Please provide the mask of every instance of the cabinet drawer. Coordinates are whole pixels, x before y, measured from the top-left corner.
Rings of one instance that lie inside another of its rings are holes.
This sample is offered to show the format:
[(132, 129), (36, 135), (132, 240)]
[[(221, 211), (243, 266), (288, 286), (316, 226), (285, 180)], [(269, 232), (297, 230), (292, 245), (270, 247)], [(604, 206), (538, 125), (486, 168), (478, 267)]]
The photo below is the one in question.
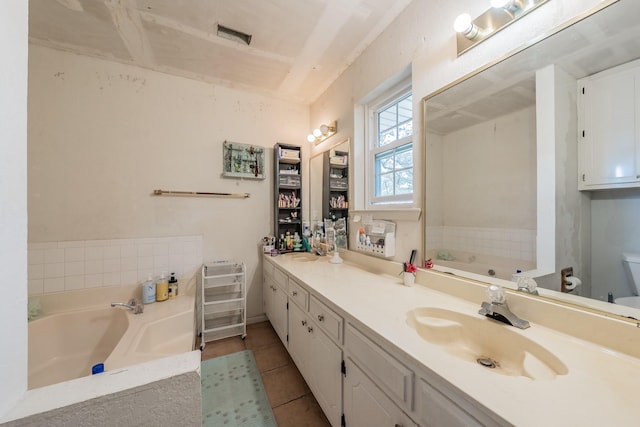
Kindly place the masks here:
[(277, 268), (274, 268), (273, 272), (273, 276), (274, 280), (279, 287), (286, 291), (288, 290), (288, 276)]
[(289, 290), (288, 292), (290, 300), (295, 302), (305, 311), (309, 310), (308, 309), (309, 294), (300, 284), (293, 280), (289, 280)]
[(312, 295), (311, 294), (309, 311), (310, 316), (315, 322), (322, 329), (333, 339), (338, 343), (342, 343), (342, 333), (343, 321), (342, 317), (337, 314)]
[(349, 324), (346, 326), (345, 339), (345, 345), (346, 349), (354, 358), (358, 360), (361, 367), (379, 386), (398, 402), (403, 403), (405, 408), (412, 411), (413, 376), (413, 372), (403, 364), (397, 360), (366, 336)]

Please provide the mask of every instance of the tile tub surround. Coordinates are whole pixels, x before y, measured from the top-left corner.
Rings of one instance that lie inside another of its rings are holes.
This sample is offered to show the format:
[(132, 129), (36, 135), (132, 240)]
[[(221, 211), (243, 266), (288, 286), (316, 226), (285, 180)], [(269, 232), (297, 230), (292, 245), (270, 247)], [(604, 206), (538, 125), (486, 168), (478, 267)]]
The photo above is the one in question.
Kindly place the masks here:
[[(534, 341), (550, 351), (568, 367), (568, 373), (551, 380), (533, 381), (527, 378), (498, 375), (467, 361), (452, 358), (447, 352), (420, 338), (407, 322), (407, 313), (419, 307), (437, 307), (476, 316), (481, 302), (486, 299), (484, 285), (438, 273), (420, 270), (417, 277), (418, 286), (404, 287), (398, 273), (401, 264), (376, 259), (372, 262), (359, 255), (346, 251), (343, 255), (345, 264), (331, 265), (326, 257), (313, 262), (299, 262), (286, 255), (269, 259), (295, 279), (305, 284), (326, 303), (343, 313), (346, 321), (362, 326), (382, 346), (399, 356), (414, 369), (417, 375), (450, 384), (490, 412), (497, 414), (507, 424), (526, 426), (548, 425), (637, 425), (637, 413), (633, 399), (640, 373), (640, 330), (632, 323), (514, 292), (508, 292), (508, 301), (512, 311), (531, 322), (531, 329), (521, 330), (505, 325), (510, 331)], [(599, 402), (590, 407), (583, 402)]]
[(127, 285), (144, 282), (150, 273), (155, 278), (163, 272), (169, 273), (175, 272), (178, 278), (193, 276), (202, 264), (202, 236), (180, 236), (174, 237), (49, 242), (28, 244), (28, 291), (30, 296), (49, 293), (91, 288)]

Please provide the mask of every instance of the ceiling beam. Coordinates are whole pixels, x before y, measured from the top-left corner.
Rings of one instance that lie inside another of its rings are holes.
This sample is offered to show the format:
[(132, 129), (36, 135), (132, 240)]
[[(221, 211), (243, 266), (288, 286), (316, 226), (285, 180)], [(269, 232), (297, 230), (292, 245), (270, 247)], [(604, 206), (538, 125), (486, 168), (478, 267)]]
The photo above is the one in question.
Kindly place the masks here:
[(148, 39), (138, 12), (136, 8), (136, 0), (105, 0), (104, 5), (110, 11), (114, 25), (129, 53), (136, 62), (145, 67), (151, 67), (155, 65), (155, 61), (151, 45)]

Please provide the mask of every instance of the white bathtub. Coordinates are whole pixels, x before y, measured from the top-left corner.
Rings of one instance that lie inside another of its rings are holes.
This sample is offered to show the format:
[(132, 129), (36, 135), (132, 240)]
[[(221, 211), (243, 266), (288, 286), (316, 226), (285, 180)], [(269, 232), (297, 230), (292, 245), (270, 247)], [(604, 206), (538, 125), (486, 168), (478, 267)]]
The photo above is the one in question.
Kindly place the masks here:
[(29, 341), (28, 388), (33, 389), (91, 375), (91, 366), (103, 362), (107, 371), (165, 357), (191, 351), (194, 345), (195, 335), (194, 296), (180, 296), (172, 300), (146, 305), (143, 313), (137, 315), (122, 307), (110, 307), (110, 301), (127, 301), (122, 298), (105, 299), (100, 303), (96, 303), (97, 296), (93, 295), (86, 299), (81, 296), (68, 296), (75, 303), (83, 301), (90, 305), (84, 308), (61, 307), (63, 310), (29, 322)]
[(435, 252), (428, 255), (432, 257), (434, 268), (441, 271), (457, 273), (456, 270), (459, 270), (481, 276), (490, 277), (506, 280), (512, 280), (512, 275), (518, 270), (525, 272), (535, 269), (535, 263), (528, 261), (485, 255), (476, 255), (464, 252), (452, 253), (455, 259), (450, 261), (442, 260), (437, 259)]

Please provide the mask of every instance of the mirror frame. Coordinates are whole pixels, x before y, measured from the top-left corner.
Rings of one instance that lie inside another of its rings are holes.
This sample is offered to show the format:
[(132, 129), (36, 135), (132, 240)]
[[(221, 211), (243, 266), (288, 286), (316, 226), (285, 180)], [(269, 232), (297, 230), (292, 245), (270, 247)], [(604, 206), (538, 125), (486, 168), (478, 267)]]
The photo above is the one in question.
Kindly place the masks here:
[[(422, 131), (423, 147), (427, 147), (427, 101), (465, 81), (559, 33), (566, 29), (621, 1), (619, 0), (607, 0), (523, 45), (461, 77), (441, 88), (421, 98), (422, 114)], [(556, 236), (555, 228), (556, 214), (555, 209), (541, 209), (541, 190), (552, 191), (555, 199), (556, 190), (554, 181), (541, 183), (540, 173), (536, 178), (537, 182), (537, 229), (539, 233), (542, 229), (546, 235), (541, 244), (540, 238), (537, 239), (536, 252), (536, 270), (534, 270), (534, 277), (553, 274), (557, 273), (555, 248)], [(594, 311), (638, 326), (638, 311), (624, 306), (617, 306), (612, 310), (609, 303), (545, 288), (538, 288), (540, 293), (539, 298), (556, 303), (560, 303), (577, 309)], [(457, 276), (487, 285), (494, 284), (499, 284), (507, 288), (516, 290), (516, 283), (507, 280), (499, 279), (445, 267), (435, 266), (434, 271), (452, 273)], [(552, 155), (555, 148), (555, 139), (548, 146), (538, 147), (537, 151), (538, 163), (542, 154), (548, 163), (549, 149)], [(426, 178), (427, 150), (423, 149), (421, 163), (424, 168), (422, 175), (423, 182)], [(426, 216), (428, 201), (427, 187), (423, 184), (423, 207)], [(426, 219), (422, 222), (423, 252), (426, 248)], [(537, 70), (531, 71), (537, 74), (540, 70), (544, 70), (548, 66), (543, 66)], [(540, 217), (540, 213), (547, 216), (546, 220)], [(541, 131), (537, 122), (538, 132)]]

